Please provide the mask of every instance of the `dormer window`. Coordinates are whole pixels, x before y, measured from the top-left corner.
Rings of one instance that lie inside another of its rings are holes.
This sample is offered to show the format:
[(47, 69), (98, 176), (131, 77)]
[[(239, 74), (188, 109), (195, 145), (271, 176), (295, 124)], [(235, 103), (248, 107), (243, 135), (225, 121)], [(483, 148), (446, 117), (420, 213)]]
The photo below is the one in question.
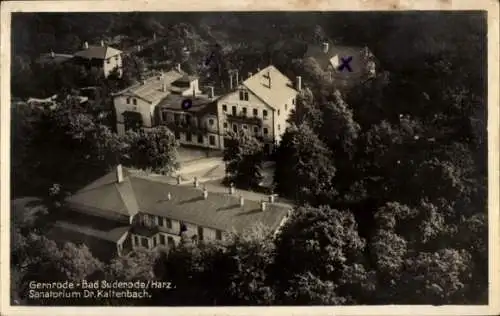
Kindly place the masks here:
[(137, 105), (137, 99), (134, 98), (133, 101), (133, 105)]
[(239, 92), (239, 96), (240, 100), (244, 101), (248, 101), (249, 97), (248, 99), (248, 92), (243, 90), (240, 90)]
[(130, 98), (127, 98), (126, 100), (127, 104), (130, 104)]

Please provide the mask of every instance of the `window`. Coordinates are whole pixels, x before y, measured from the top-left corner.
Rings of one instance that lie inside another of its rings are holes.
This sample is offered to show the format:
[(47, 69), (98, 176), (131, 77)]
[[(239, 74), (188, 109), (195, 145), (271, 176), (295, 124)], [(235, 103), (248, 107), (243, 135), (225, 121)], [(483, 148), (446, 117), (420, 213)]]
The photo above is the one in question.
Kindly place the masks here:
[(160, 243), (161, 245), (165, 245), (166, 244), (166, 240), (164, 235), (162, 234), (158, 235), (160, 236)]
[(243, 93), (243, 99), (242, 100), (248, 101), (249, 100), (248, 93), (249, 92), (245, 91)]
[(224, 104), (223, 106), (222, 104), (222, 108), (223, 112), (227, 112), (227, 105)]
[(127, 104), (130, 104), (130, 98), (127, 98), (126, 100)]
[(280, 110), (278, 109), (277, 114), (279, 117), (280, 113)]
[(214, 120), (213, 119), (209, 119), (209, 125), (213, 125), (214, 124)]
[(191, 142), (192, 140), (192, 136), (190, 132), (187, 132), (186, 135), (186, 140), (187, 142)]
[(235, 132), (236, 134), (237, 130), (237, 125), (235, 124), (232, 125), (233, 132)]
[(253, 109), (253, 115), (256, 116), (258, 115), (258, 109)]
[(170, 249), (175, 247), (175, 243), (173, 237), (168, 236), (170, 237), (167, 238), (168, 242), (168, 248)]
[(216, 230), (216, 238), (217, 240), (221, 240), (222, 238), (222, 231), (218, 230)]
[(180, 228), (180, 232), (182, 235), (182, 233), (187, 231), (187, 227), (184, 223), (180, 222), (179, 224)]
[(168, 117), (167, 112), (161, 112), (162, 121), (168, 121)]
[(253, 129), (254, 133), (257, 134), (259, 130), (259, 128), (255, 126)]
[(175, 131), (175, 137), (178, 141), (180, 138), (180, 133), (177, 131)]
[(174, 116), (174, 121), (176, 125), (179, 125), (180, 119), (180, 115), (177, 113), (175, 113)]
[(134, 238), (134, 244), (138, 246), (139, 246), (140, 243), (139, 238), (139, 237), (135, 235)]
[(266, 118), (268, 114), (267, 110), (263, 110), (263, 114), (264, 118)]
[(148, 239), (144, 237), (142, 237), (141, 240), (141, 246), (146, 247), (144, 248), (149, 248), (149, 246)]
[(106, 61), (108, 65), (109, 63), (110, 65), (111, 60), (109, 57)]
[(268, 128), (264, 128), (263, 131), (266, 136), (268, 133)]
[(203, 143), (203, 135), (202, 134), (198, 134), (197, 140), (199, 144), (200, 142), (200, 144)]
[(214, 146), (215, 144), (215, 136), (211, 135), (209, 137), (209, 142), (211, 146)]
[(137, 99), (134, 98), (133, 101), (133, 105), (137, 105)]
[(244, 96), (243, 91), (239, 91), (239, 98), (240, 100), (244, 100)]
[(153, 247), (156, 247), (157, 245), (157, 240), (156, 236), (153, 236), (152, 240), (153, 238)]
[(225, 122), (224, 121), (223, 126), (225, 129), (228, 128), (228, 124), (229, 123)]
[(119, 55), (115, 56), (115, 60), (118, 61), (119, 61), (119, 56), (117, 56)]
[(199, 226), (198, 227), (198, 236), (199, 240), (203, 240), (204, 239), (203, 232), (203, 227)]
[(170, 229), (172, 228), (172, 223), (170, 219), (166, 219), (166, 227)]
[(247, 113), (247, 109), (248, 108), (244, 107), (242, 109), (243, 116), (244, 114), (246, 117)]
[(236, 110), (236, 106), (232, 106), (232, 115), (235, 116), (236, 116), (236, 112), (237, 114)]
[(156, 225), (161, 226), (162, 218), (159, 216), (157, 216), (156, 219)]

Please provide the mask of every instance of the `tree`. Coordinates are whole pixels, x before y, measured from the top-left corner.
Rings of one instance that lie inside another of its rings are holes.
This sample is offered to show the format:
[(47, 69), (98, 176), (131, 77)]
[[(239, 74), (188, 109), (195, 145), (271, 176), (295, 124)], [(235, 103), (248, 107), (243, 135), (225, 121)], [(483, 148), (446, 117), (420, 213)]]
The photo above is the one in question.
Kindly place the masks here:
[[(24, 262), (19, 266), (24, 272), (19, 296), (23, 298), (27, 297), (28, 285), (30, 281), (46, 282), (67, 280), (72, 281), (80, 281), (83, 279), (88, 279), (90, 276), (103, 268), (103, 264), (93, 256), (87, 247), (83, 245), (78, 246), (69, 242), (60, 247), (53, 241), (46, 238), (31, 233), (26, 240), (24, 252), (26, 254)], [(63, 303), (64, 299), (47, 299), (43, 298), (39, 299), (34, 298), (26, 300), (28, 304), (43, 305), (50, 305)]]
[(321, 109), (323, 113), (323, 119), (324, 123), (321, 125), (320, 132), (321, 136), (329, 146), (332, 151), (336, 153), (340, 152), (346, 155), (346, 161), (353, 157), (356, 145), (356, 141), (360, 133), (360, 127), (353, 117), (353, 112), (344, 101), (339, 91), (335, 91), (331, 96), (332, 100), (327, 102)]
[(321, 203), (321, 201), (328, 201), (335, 196), (335, 192), (332, 188), (332, 179), (335, 174), (336, 170), (332, 162), (332, 154), (325, 145), (314, 133), (306, 123), (299, 126), (292, 126), (287, 129), (277, 150), (277, 159), (278, 163), (275, 170), (275, 179), (277, 191), (284, 196), (291, 197), (298, 201), (308, 201), (312, 203)]
[(335, 297), (350, 303), (360, 303), (369, 296), (374, 289), (372, 273), (364, 268), (363, 254), (365, 247), (365, 240), (358, 235), (356, 222), (352, 213), (345, 211), (340, 211), (324, 206), (318, 208), (302, 207), (295, 210), (291, 218), (285, 224), (276, 241), (277, 252), (275, 273), (279, 276), (278, 287), (287, 291), (287, 296), (293, 296), (300, 295), (300, 289), (294, 288), (297, 293), (291, 295), (289, 287), (295, 284), (289, 284), (290, 280), (304, 273), (309, 273), (314, 277), (311, 281), (334, 282), (327, 287), (334, 289)]
[(284, 304), (301, 305), (341, 305), (345, 304), (346, 300), (345, 298), (337, 296), (336, 290), (337, 286), (331, 281), (324, 281), (309, 272), (304, 272), (306, 273), (295, 276), (289, 283), (289, 289), (285, 291), (283, 302)]
[(242, 131), (242, 132), (233, 135), (225, 144), (223, 159), (226, 163), (226, 172), (228, 176), (226, 180), (229, 182), (234, 182), (236, 186), (243, 188), (254, 188), (258, 186), (263, 177), (261, 174), (263, 158), (263, 144), (254, 137), (249, 134)]
[(128, 151), (125, 161), (126, 164), (137, 168), (165, 174), (169, 174), (178, 168), (177, 155), (176, 149), (178, 145), (174, 135), (169, 129), (164, 126), (159, 126), (148, 130), (142, 129), (137, 132), (129, 130), (125, 136), (125, 142), (129, 144)]

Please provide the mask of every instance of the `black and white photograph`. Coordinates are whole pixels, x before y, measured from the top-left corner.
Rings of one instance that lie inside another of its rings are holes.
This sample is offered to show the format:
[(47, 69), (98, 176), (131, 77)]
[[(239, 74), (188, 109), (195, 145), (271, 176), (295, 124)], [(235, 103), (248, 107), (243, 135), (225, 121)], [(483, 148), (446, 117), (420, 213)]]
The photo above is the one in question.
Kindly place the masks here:
[(492, 204), (492, 175), (498, 176), (498, 147), (491, 147), (491, 132), (498, 136), (498, 116), (492, 124), (490, 89), (498, 90), (498, 83), (489, 82), (488, 72), (499, 65), (488, 61), (490, 28), (488, 10), (282, 10), (260, 11), (248, 7), (244, 10), (167, 11), (46, 11), (10, 13), (9, 61), (9, 99), (2, 92), (2, 131), (8, 132), (6, 147), (8, 182), (2, 181), (8, 222), (2, 221), (2, 265), (7, 265), (9, 279), (2, 279), (3, 293), (11, 307), (93, 307), (97, 306), (212, 307), (374, 306), (399, 305), (432, 306), (492, 306), (499, 297), (492, 297), (491, 247), (498, 249), (498, 233), (490, 240)]

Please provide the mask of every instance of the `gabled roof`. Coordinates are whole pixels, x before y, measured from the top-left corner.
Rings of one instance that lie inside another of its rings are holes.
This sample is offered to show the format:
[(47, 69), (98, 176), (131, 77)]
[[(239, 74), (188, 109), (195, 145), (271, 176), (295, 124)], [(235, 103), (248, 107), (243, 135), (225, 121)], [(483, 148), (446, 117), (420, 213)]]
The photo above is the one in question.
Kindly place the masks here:
[[(139, 210), (132, 188), (129, 182), (125, 181), (117, 184), (115, 172), (111, 172), (75, 193), (75, 194), (66, 199), (66, 202), (70, 205), (77, 205), (86, 209), (91, 209), (100, 210), (113, 213), (119, 215), (131, 216), (136, 214)], [(126, 175), (126, 171), (124, 171), (124, 176)]]
[(88, 59), (105, 59), (118, 55), (122, 53), (123, 52), (119, 50), (109, 46), (88, 46), (88, 48), (77, 52), (73, 56)]
[(367, 47), (360, 47), (340, 45), (328, 42), (328, 50), (325, 52), (323, 49), (322, 45), (308, 45), (308, 48), (305, 54), (304, 58), (313, 58), (319, 65), (325, 71), (327, 67), (331, 65), (332, 58), (337, 56), (346, 58), (351, 57), (355, 60), (364, 63), (368, 61), (365, 55), (365, 51), (370, 57), (372, 54)]
[[(112, 172), (96, 181), (76, 194), (77, 198), (72, 197), (72, 203), (90, 205), (105, 212), (132, 213), (138, 210), (143, 213), (162, 216), (188, 223), (221, 230), (241, 232), (257, 223), (261, 223), (274, 230), (278, 227), (287, 214), (290, 207), (274, 203), (267, 203), (265, 212), (260, 210), (260, 201), (244, 200), (244, 206), (240, 206), (238, 196), (223, 193), (209, 192), (207, 199), (203, 199), (201, 189), (187, 186), (170, 184), (156, 177), (143, 176), (124, 171), (124, 181), (118, 185), (115, 180), (115, 173)], [(171, 196), (171, 200), (166, 199), (169, 192)], [(124, 195), (127, 195), (128, 203), (124, 200)]]
[[(276, 68), (272, 64), (243, 81), (242, 84), (258, 97), (272, 108), (277, 109), (281, 107), (291, 98), (296, 96), (298, 92), (293, 87), (292, 81), (284, 75)], [(271, 80), (271, 85), (269, 85), (269, 77)]]
[[(141, 82), (127, 88), (114, 94), (114, 96), (125, 95), (136, 96), (146, 101), (151, 103), (155, 101), (158, 101), (170, 94), (171, 92), (172, 83), (187, 74), (183, 71), (171, 70), (163, 74), (163, 78), (160, 76), (153, 76)], [(162, 91), (163, 84), (167, 84), (166, 91)]]

